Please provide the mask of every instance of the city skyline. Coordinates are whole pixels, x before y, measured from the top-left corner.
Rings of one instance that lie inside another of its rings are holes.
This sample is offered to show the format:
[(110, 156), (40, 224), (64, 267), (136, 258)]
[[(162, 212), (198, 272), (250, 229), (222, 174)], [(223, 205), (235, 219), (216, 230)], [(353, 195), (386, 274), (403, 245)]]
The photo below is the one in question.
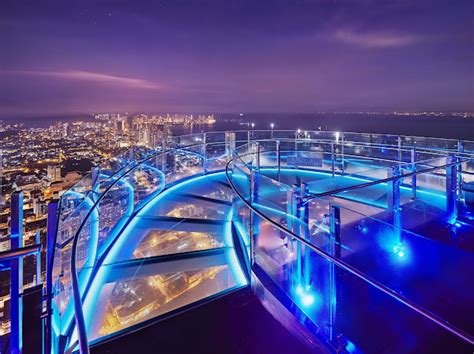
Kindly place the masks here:
[(473, 111), (473, 93), (471, 8), (468, 1), (449, 2), (403, 1), (379, 3), (370, 1), (352, 2), (309, 1), (303, 2), (184, 2), (136, 3), (124, 1), (115, 4), (107, 1), (65, 3), (52, 1), (47, 4), (6, 1), (0, 14), (0, 37), (4, 51), (0, 73), (0, 118), (118, 111), (225, 112), (394, 111)]

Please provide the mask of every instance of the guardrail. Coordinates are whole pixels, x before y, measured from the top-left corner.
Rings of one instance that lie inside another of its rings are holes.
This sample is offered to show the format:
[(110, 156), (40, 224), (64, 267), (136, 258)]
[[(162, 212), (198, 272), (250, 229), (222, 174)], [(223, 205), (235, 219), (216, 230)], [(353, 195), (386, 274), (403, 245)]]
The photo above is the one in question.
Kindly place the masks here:
[[(260, 161), (260, 157), (255, 157), (251, 161), (245, 160), (245, 156), (260, 155), (259, 146), (254, 151), (243, 156), (236, 151), (234, 155), (234, 160), (230, 160), (226, 166), (226, 175), (229, 183), (233, 190), (250, 211), (251, 215), (254, 214), (269, 223), (276, 229), (282, 232), (293, 240), (307, 247), (325, 259), (357, 277), (367, 283), (398, 301), (413, 310), (417, 313), (470, 344), (474, 344), (474, 337), (452, 324), (398, 293), (354, 267), (311, 243), (311, 242), (285, 227), (282, 223), (274, 220), (256, 206), (253, 205), (254, 199), (260, 198), (257, 196), (253, 196), (255, 192), (251, 187), (259, 177)], [(417, 171), (410, 171), (402, 176), (398, 175), (373, 181), (365, 182), (362, 181), (356, 185), (344, 188), (332, 190), (324, 193), (316, 194), (309, 193), (301, 197), (297, 209), (313, 200), (335, 195), (341, 192), (365, 188), (379, 184), (385, 184), (389, 185), (398, 183), (406, 178), (441, 170), (452, 171), (456, 173), (455, 169), (460, 167), (464, 163), (474, 161), (473, 158), (460, 158), (456, 156), (447, 156), (447, 163), (432, 167), (428, 167)], [(250, 183), (249, 188), (246, 192), (247, 196), (243, 195), (233, 180), (230, 166), (235, 164), (236, 159), (240, 161), (244, 167), (238, 167), (239, 172), (245, 173), (245, 168), (248, 172), (247, 183)], [(280, 162), (279, 159), (272, 168), (276, 170), (280, 170)], [(457, 188), (454, 182), (451, 190), (446, 193), (456, 193)], [(252, 216), (250, 216), (250, 229), (253, 228)], [(274, 189), (278, 192), (278, 184)], [(250, 241), (251, 248), (254, 243)], [(273, 152), (278, 154), (278, 149)], [(250, 231), (250, 237), (252, 237), (252, 231)], [(455, 182), (457, 178), (452, 178)], [(265, 166), (267, 169), (272, 167)], [(272, 153), (267, 150), (266, 153)], [(250, 254), (253, 255), (253, 249)]]
[[(344, 135), (336, 132), (314, 132), (316, 139), (311, 138), (311, 133), (300, 138), (300, 133), (293, 131), (273, 131), (239, 131), (196, 134), (180, 137), (170, 145), (176, 145), (168, 147), (164, 144), (160, 152), (151, 152), (144, 158), (123, 166), (112, 174), (106, 175), (102, 182), (105, 188), (101, 191), (93, 192), (98, 188), (94, 186), (101, 177), (95, 176), (96, 182), (92, 183), (90, 189), (86, 188), (82, 203), (94, 192), (93, 200), (75, 232), (68, 242), (72, 241), (70, 269), (72, 281), (74, 304), (74, 309), (81, 353), (88, 353), (88, 347), (87, 332), (85, 327), (81, 291), (78, 283), (77, 260), (77, 249), (80, 235), (86, 224), (103, 199), (126, 175), (143, 166), (148, 162), (169, 156), (173, 156), (180, 151), (191, 151), (197, 153), (192, 149), (204, 148), (204, 161), (202, 173), (206, 173), (207, 156), (207, 146), (220, 145), (225, 147), (225, 158), (230, 158), (230, 153), (235, 150), (237, 144), (241, 146), (253, 141), (268, 140), (266, 141), (284, 140), (279, 135), (288, 135), (287, 140), (301, 144), (305, 143), (326, 144), (331, 148), (333, 161), (335, 156), (351, 157), (360, 155), (344, 154), (343, 148), (356, 146), (378, 148), (385, 145), (365, 142), (354, 142), (350, 140), (344, 140)], [(396, 152), (398, 157), (403, 153), (407, 155), (412, 154), (413, 148), (400, 144), (401, 139), (397, 137), (397, 144), (388, 144), (388, 148)], [(449, 149), (431, 149), (424, 147), (417, 147), (422, 151), (434, 155), (445, 156), (446, 152), (453, 151)], [(224, 140), (206, 143), (212, 135), (223, 136)], [(181, 146), (180, 141), (183, 137), (186, 142), (190, 140), (195, 143)], [(332, 138), (336, 141), (326, 142), (322, 139), (317, 139), (318, 136)], [(257, 136), (262, 133), (274, 137), (269, 139), (262, 139)], [(236, 134), (247, 135), (246, 139), (236, 139)], [(228, 173), (229, 162), (222, 168)], [(464, 160), (453, 164), (457, 166), (465, 162)], [(335, 145), (343, 151), (335, 151)], [(387, 179), (386, 182), (392, 181), (395, 179)], [(291, 136), (296, 137), (292, 141)], [(467, 153), (463, 149), (462, 154)], [(410, 175), (416, 175), (415, 171)], [(281, 230), (281, 226), (277, 227)]]

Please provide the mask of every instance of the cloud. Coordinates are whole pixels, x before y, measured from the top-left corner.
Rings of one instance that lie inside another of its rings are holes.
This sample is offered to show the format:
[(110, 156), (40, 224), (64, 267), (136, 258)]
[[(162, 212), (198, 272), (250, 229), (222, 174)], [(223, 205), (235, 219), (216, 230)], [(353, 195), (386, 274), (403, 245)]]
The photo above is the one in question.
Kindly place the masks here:
[(72, 80), (85, 81), (94, 82), (109, 85), (141, 89), (158, 89), (161, 87), (153, 82), (137, 78), (133, 78), (93, 72), (71, 70), (73, 71), (65, 71), (61, 72), (51, 71), (17, 71), (3, 72), (9, 74), (17, 74), (26, 75), (43, 76), (53, 78)]
[(388, 32), (382, 33), (358, 32), (351, 30), (340, 30), (334, 33), (334, 38), (339, 41), (345, 43), (367, 48), (387, 48), (400, 47), (412, 45), (421, 41), (423, 37), (407, 34), (388, 33)]

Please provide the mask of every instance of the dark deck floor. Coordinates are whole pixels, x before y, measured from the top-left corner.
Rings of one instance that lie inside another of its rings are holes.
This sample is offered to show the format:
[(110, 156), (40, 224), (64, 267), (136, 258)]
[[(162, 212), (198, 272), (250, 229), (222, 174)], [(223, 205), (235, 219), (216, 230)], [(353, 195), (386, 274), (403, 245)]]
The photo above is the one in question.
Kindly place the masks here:
[(97, 354), (124, 353), (153, 353), (176, 354), (188, 353), (199, 354), (304, 354), (312, 352), (306, 346), (294, 337), (275, 319), (268, 313), (251, 291), (248, 286), (188, 311), (132, 333), (125, 335), (114, 340), (91, 348), (91, 353)]

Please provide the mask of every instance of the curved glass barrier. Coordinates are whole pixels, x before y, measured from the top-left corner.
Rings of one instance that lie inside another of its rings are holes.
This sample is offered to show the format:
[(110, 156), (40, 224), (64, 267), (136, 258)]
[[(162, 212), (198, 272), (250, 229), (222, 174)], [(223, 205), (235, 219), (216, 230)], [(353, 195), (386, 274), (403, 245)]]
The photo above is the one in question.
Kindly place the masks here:
[[(458, 206), (464, 204), (462, 194), (457, 194), (453, 181), (462, 176), (458, 167), (472, 163), (472, 156), (455, 159), (445, 152), (426, 150), (414, 160), (398, 159), (398, 150), (393, 158), (373, 159), (371, 153), (357, 157), (363, 167), (348, 172), (324, 166), (324, 149), (305, 149), (293, 141), (294, 150), (285, 156), (273, 142), (258, 142), (258, 146), (243, 146), (235, 151), (228, 177), (239, 197), (235, 202), (234, 222), (243, 234), (250, 235), (250, 262), (253, 272), (266, 289), (272, 284), (271, 296), (263, 294), (265, 302), (274, 297), (288, 308), (313, 333), (335, 351), (356, 352), (405, 352), (435, 350), (448, 347), (456, 352), (470, 349), (474, 339), (473, 311), (469, 299), (472, 289), (465, 291), (470, 279), (474, 274), (470, 269), (474, 259), (471, 237), (474, 225), (460, 222)], [(292, 180), (284, 176), (285, 169), (304, 169), (306, 174)], [(306, 165), (297, 167), (291, 159), (304, 155)], [(310, 164), (311, 159), (319, 159), (319, 163)]]
[[(446, 170), (446, 156), (453, 151), (453, 142), (441, 142), (432, 149), (421, 145), (424, 140), (398, 137), (331, 132), (255, 131), (212, 132), (167, 138), (159, 149), (134, 148), (96, 169), (62, 196), (53, 272), (53, 336), (58, 352), (77, 345), (77, 330), (74, 318), (71, 265), (73, 239), (78, 240), (75, 255), (79, 288), (85, 314), (88, 340), (99, 340), (191, 303), (248, 283), (241, 266), (249, 272), (252, 259), (266, 272), (288, 283), (277, 262), (294, 259), (306, 251), (282, 232), (275, 232), (269, 219), (294, 233), (305, 225), (328, 232), (327, 223), (330, 207), (337, 202), (340, 207), (369, 218), (393, 207), (393, 189), (388, 179), (398, 176), (400, 190), (401, 220), (421, 205), (425, 215), (435, 215), (441, 209), (452, 219), (452, 206), (443, 197), (455, 174), (462, 181), (473, 181), (474, 169), (470, 156), (474, 151), (472, 143), (464, 142), (462, 153), (457, 154), (457, 170)], [(242, 200), (232, 192), (222, 172), (232, 157), (232, 183), (242, 198), (263, 214), (267, 219), (255, 215)], [(308, 215), (321, 215), (302, 224), (294, 203), (307, 198)], [(241, 237), (245, 265), (236, 255), (234, 233)], [(150, 286), (162, 293), (161, 299), (144, 299), (143, 295)], [(456, 214), (470, 216), (470, 208), (457, 208)], [(416, 234), (416, 224), (404, 231)], [(361, 202), (368, 210), (354, 208), (355, 203), (360, 206)], [(413, 195), (417, 196), (418, 205), (411, 203)], [(379, 217), (379, 222), (392, 223)], [(91, 320), (93, 312), (98, 320)], [(306, 253), (315, 253), (309, 247)], [(312, 273), (306, 270), (302, 277)]]

